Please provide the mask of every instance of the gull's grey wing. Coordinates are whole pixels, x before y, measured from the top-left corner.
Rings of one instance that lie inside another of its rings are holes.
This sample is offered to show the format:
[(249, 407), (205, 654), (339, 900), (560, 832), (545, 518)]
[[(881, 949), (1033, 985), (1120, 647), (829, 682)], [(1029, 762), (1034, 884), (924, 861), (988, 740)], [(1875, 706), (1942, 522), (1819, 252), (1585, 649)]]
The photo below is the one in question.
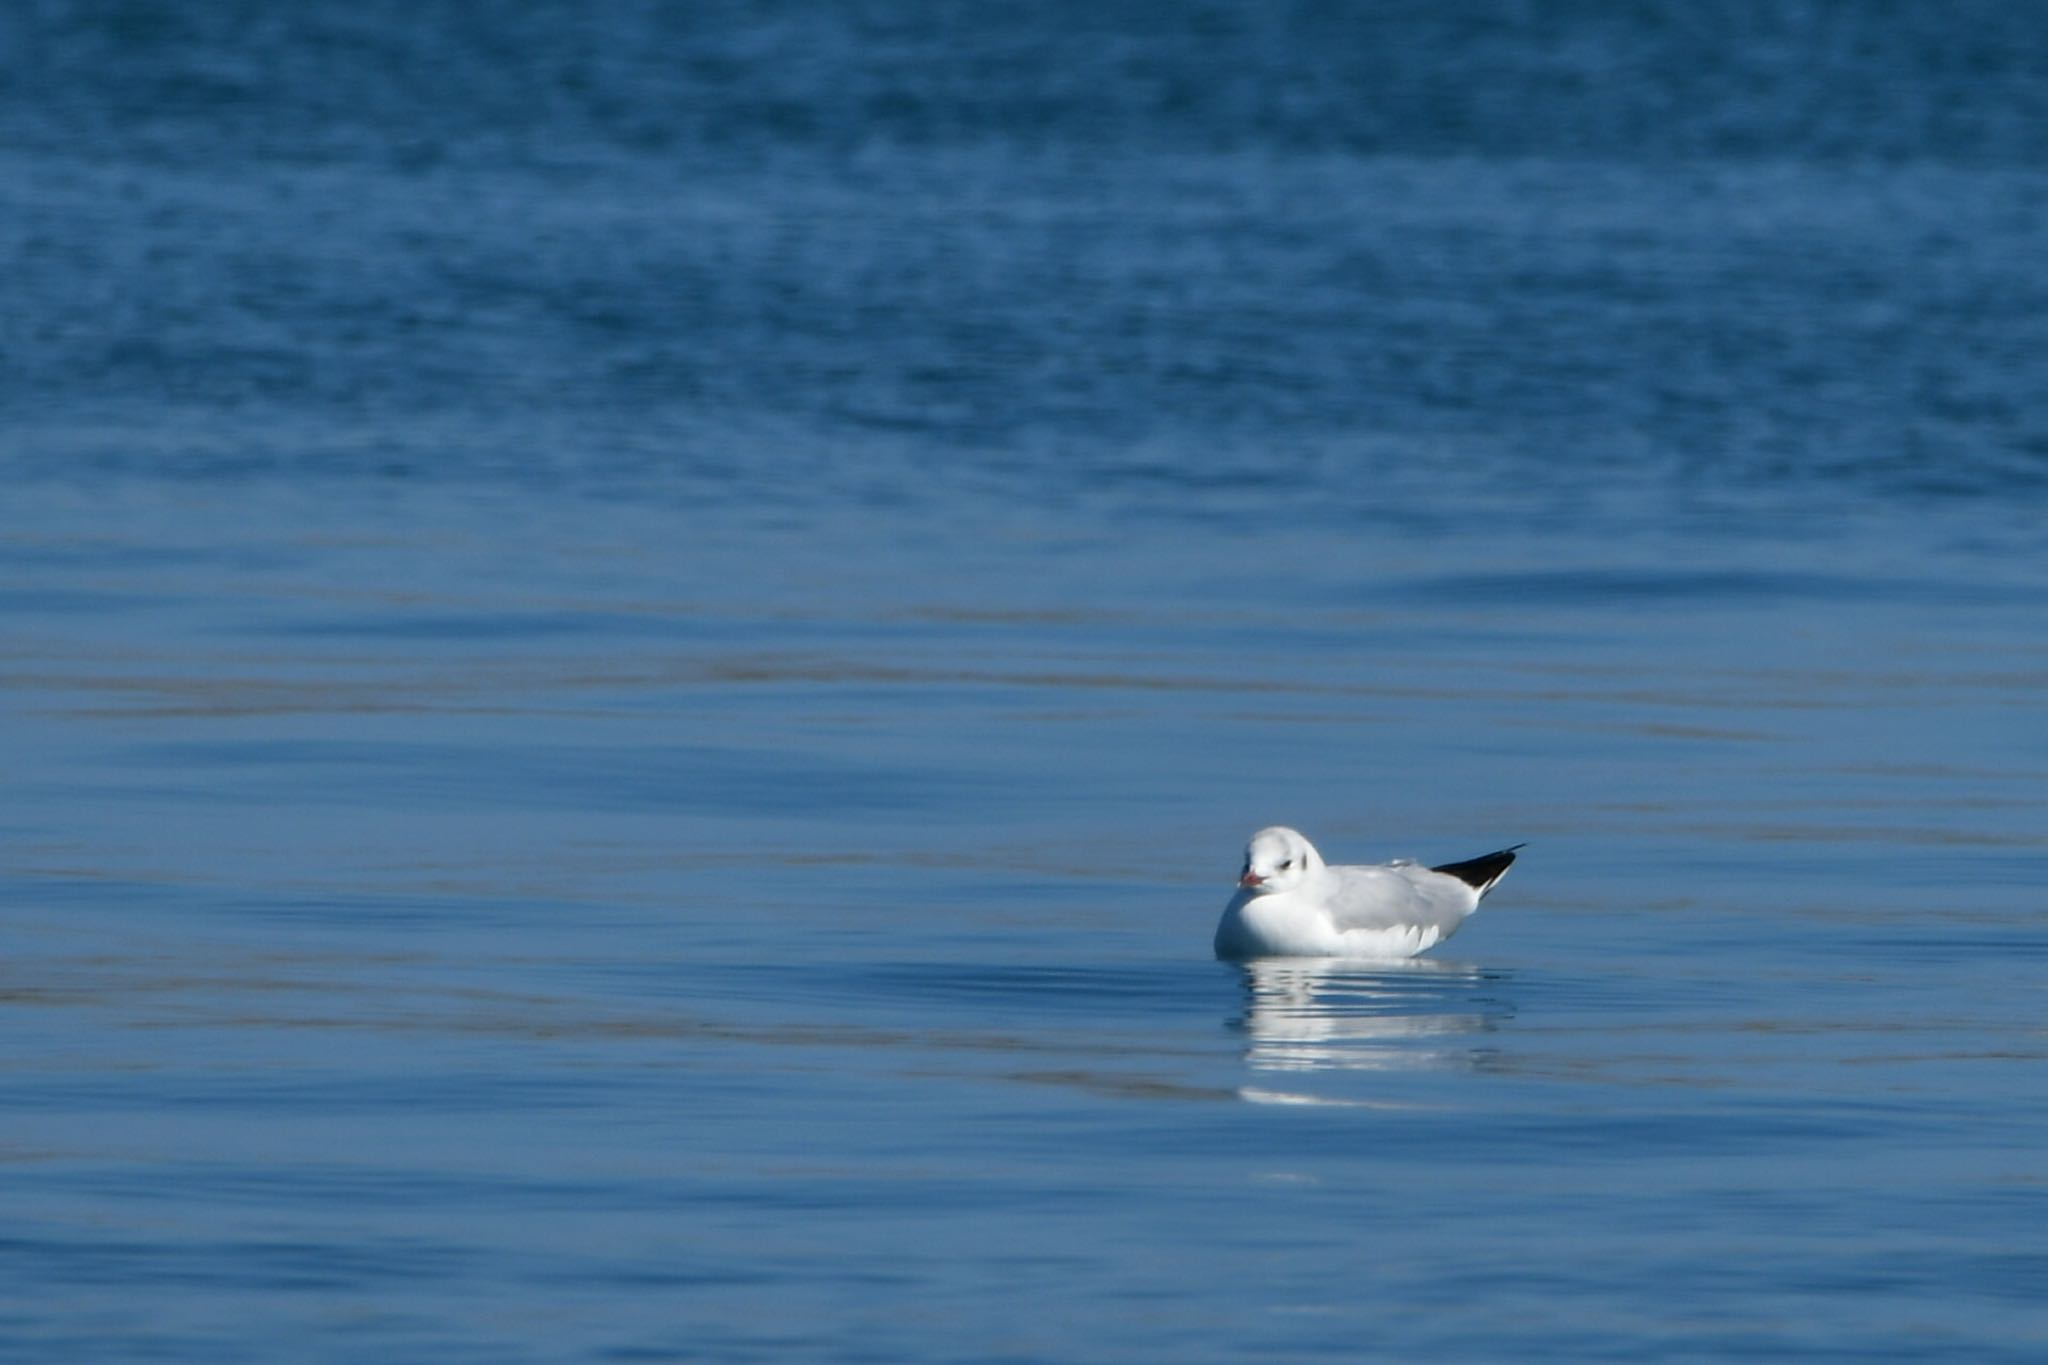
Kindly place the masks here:
[(1383, 866), (1339, 866), (1326, 869), (1331, 878), (1327, 901), (1334, 923), (1339, 930), (1381, 930), (1402, 927), (1436, 928), (1441, 936), (1447, 935), (1467, 917), (1477, 902), (1471, 890), (1459, 881), (1412, 863)]

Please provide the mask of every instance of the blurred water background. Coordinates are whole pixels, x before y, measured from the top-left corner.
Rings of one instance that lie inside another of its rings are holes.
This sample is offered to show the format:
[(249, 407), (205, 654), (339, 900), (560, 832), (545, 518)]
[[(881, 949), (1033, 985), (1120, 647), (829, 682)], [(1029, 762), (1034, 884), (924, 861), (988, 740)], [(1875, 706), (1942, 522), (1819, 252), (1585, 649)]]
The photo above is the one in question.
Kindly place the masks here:
[[(731, 4), (34, 2), (0, 11), (0, 1116), (0, 1360), (1031, 1361), (1758, 1358), (2040, 1360), (2048, 1350), (2048, 717), (2048, 15), (1994, 3)], [(1338, 860), (1461, 858), (1527, 839), (1524, 861), (1458, 939), (1411, 968), (1214, 964), (1207, 944), (1247, 833), (1293, 822)]]

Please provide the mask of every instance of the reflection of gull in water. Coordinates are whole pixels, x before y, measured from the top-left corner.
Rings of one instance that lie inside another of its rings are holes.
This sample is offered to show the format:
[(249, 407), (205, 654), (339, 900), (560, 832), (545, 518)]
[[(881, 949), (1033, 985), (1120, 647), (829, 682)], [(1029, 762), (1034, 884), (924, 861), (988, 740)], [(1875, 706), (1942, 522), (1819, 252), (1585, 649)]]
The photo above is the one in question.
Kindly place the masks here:
[(1497, 977), (1470, 967), (1424, 959), (1366, 963), (1341, 959), (1266, 959), (1242, 964), (1247, 1001), (1239, 1024), (1249, 1040), (1246, 1060), (1256, 1069), (1278, 1071), (1377, 1070), (1470, 1066), (1479, 1052), (1468, 1036), (1489, 1032), (1508, 1011), (1488, 990)]

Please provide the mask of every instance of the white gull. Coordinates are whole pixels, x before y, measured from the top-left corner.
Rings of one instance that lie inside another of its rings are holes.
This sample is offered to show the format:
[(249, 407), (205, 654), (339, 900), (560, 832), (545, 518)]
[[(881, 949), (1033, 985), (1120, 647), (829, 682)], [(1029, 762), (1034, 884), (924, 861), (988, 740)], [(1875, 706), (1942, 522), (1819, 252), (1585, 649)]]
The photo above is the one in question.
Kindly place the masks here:
[(1297, 957), (1405, 958), (1421, 953), (1452, 935), (1508, 870), (1520, 846), (1431, 869), (1406, 859), (1378, 865), (1327, 865), (1312, 844), (1294, 829), (1276, 826), (1257, 831), (1248, 844), (1237, 891), (1224, 910), (1213, 941), (1218, 958)]

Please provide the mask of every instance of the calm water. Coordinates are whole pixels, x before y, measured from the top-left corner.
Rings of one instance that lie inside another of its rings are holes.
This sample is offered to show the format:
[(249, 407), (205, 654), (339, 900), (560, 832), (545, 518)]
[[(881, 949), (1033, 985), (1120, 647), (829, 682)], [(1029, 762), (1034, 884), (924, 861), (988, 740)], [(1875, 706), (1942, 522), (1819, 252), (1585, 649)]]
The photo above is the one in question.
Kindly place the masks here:
[[(0, 924), (0, 1359), (217, 1361), (1625, 1359), (2042, 1359), (2048, 1335), (2048, 24), (2023, 7), (1564, 6), (639, 6), (93, 5), (55, 2), (0, 17)], [(1454, 943), (1413, 965), (1215, 964), (1208, 939), (1250, 829), (1279, 820), (1343, 859), (1459, 858), (1527, 839), (1525, 859)]]

